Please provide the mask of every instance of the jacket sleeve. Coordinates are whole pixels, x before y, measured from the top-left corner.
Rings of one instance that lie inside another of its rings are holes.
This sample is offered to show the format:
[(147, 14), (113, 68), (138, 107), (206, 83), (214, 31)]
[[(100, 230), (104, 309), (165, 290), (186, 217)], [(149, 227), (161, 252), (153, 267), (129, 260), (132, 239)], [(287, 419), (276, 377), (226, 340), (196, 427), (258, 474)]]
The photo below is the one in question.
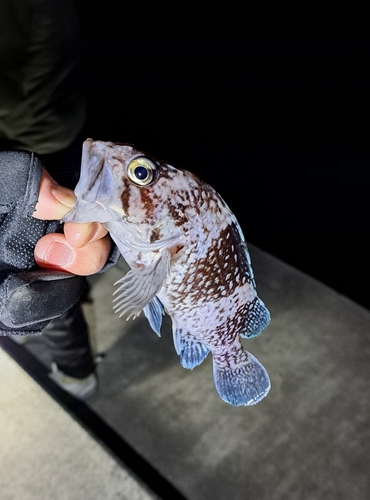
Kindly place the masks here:
[(61, 221), (41, 221), (31, 217), (37, 202), (41, 175), (41, 165), (37, 155), (24, 151), (6, 151), (0, 153), (0, 315), (0, 335), (38, 333), (47, 325), (50, 320), (63, 314), (78, 301), (84, 290), (85, 278), (65, 273), (39, 269), (34, 259), (34, 248), (38, 240), (47, 233), (62, 231)]

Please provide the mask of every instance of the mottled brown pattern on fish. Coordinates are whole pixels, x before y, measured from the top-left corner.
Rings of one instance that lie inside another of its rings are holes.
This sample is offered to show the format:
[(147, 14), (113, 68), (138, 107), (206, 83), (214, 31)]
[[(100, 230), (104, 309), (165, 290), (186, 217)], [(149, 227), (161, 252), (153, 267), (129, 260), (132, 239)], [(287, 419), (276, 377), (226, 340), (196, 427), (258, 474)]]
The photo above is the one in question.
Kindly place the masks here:
[(122, 180), (124, 187), (124, 188), (120, 197), (122, 204), (122, 208), (125, 214), (128, 214), (129, 209), (130, 193), (130, 184), (129, 180), (125, 177), (123, 177)]
[(155, 228), (151, 231), (150, 236), (150, 243), (153, 243), (157, 241), (162, 237), (161, 232), (159, 228)]
[[(173, 175), (170, 171), (167, 165), (167, 164), (162, 161), (159, 161), (153, 160), (156, 164), (160, 166), (161, 170), (160, 174), (161, 178), (170, 179), (174, 178), (173, 177)], [(150, 156), (148, 156), (149, 158), (150, 160)]]
[(139, 192), (140, 194), (142, 206), (145, 211), (146, 217), (149, 222), (154, 211), (154, 207), (155, 197), (148, 189), (142, 188)]
[(194, 191), (183, 191), (179, 194), (182, 198), (184, 204), (189, 207), (199, 215), (200, 213), (199, 203), (200, 199), (200, 194), (202, 186), (201, 187), (201, 182), (195, 175), (191, 174), (193, 179), (197, 182), (199, 182), (199, 188), (197, 196), (195, 195)]
[(188, 267), (181, 284), (179, 284), (179, 288), (173, 291), (173, 300), (180, 300), (184, 293), (194, 303), (198, 302), (200, 298), (205, 296), (216, 300), (233, 294), (237, 287), (245, 283), (251, 283), (252, 279), (245, 253), (242, 251), (240, 238), (236, 229), (231, 225), (220, 231), (219, 239), (215, 239), (210, 242), (206, 258), (198, 258), (193, 265)]
[(226, 282), (230, 282), (231, 278), (234, 282), (235, 286), (246, 283), (253, 283), (253, 276), (251, 276), (251, 270), (248, 262), (244, 244), (241, 239), (238, 231), (234, 223), (231, 223), (227, 228), (220, 232), (220, 241), (222, 242), (219, 249), (218, 259), (225, 259), (223, 266), (223, 276)]
[(179, 227), (183, 225), (187, 222), (188, 222), (188, 219), (186, 215), (186, 211), (187, 207), (184, 205), (179, 203), (175, 205), (169, 204), (168, 208), (169, 212), (169, 214), (173, 219), (175, 223), (175, 225)]
[(219, 308), (212, 319), (212, 325), (208, 325), (207, 318), (200, 318), (200, 326), (199, 331), (188, 332), (187, 335), (191, 338), (199, 340), (205, 343), (213, 349), (216, 349), (219, 354), (222, 355), (223, 351), (228, 351), (230, 347), (238, 337), (241, 329), (247, 319), (249, 311), (249, 303), (241, 304), (236, 309), (234, 315), (229, 316), (223, 307)]
[[(224, 345), (229, 346), (235, 339), (239, 334), (240, 330), (245, 323), (247, 319), (248, 315), (248, 304), (241, 304), (237, 310), (234, 316), (227, 316), (223, 323), (216, 327), (212, 333), (212, 339), (216, 338), (216, 345), (219, 347)], [(225, 317), (225, 311), (220, 310), (218, 313), (220, 320)]]

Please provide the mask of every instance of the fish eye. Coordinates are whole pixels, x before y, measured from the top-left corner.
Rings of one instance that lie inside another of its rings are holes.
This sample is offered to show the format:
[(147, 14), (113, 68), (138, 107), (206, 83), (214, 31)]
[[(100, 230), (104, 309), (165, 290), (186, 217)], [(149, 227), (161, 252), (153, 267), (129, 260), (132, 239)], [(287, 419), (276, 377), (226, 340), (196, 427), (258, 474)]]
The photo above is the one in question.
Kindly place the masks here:
[(129, 179), (134, 183), (140, 186), (146, 186), (150, 184), (154, 180), (154, 176), (157, 168), (155, 164), (150, 160), (144, 157), (139, 157), (131, 161), (128, 166), (127, 171)]

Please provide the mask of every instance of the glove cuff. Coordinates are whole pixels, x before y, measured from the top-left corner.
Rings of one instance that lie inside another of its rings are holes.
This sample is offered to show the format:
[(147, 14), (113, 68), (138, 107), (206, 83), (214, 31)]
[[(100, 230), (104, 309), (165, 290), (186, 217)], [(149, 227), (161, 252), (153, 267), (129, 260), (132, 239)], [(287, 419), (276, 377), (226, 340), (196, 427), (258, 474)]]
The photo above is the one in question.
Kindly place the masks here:
[(40, 329), (52, 319), (60, 316), (77, 303), (84, 290), (86, 282), (85, 278), (61, 272), (41, 271), (22, 272), (10, 275), (1, 285), (2, 307), (0, 307), (0, 315), (1, 321), (5, 327), (15, 330), (18, 332), (23, 328), (35, 327), (40, 321), (40, 311), (42, 311), (42, 322), (43, 326)]

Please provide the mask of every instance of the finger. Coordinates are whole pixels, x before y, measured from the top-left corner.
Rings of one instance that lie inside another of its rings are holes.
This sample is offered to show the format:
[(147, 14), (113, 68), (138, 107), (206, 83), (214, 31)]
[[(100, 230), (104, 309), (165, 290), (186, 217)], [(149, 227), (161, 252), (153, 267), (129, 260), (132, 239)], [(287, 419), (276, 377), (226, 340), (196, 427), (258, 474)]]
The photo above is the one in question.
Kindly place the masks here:
[(102, 269), (109, 256), (111, 242), (108, 235), (90, 243), (81, 248), (76, 248), (70, 244), (63, 234), (51, 233), (41, 238), (36, 245), (34, 253), (37, 264), (41, 267), (50, 269), (66, 271), (75, 274), (84, 276), (96, 273)]
[(64, 224), (64, 231), (66, 238), (70, 244), (75, 247), (80, 248), (91, 242), (95, 241), (102, 238), (106, 235), (108, 231), (99, 223), (95, 222), (89, 223), (79, 223), (69, 222)]
[(43, 167), (39, 193), (39, 197), (33, 216), (36, 218), (44, 220), (59, 220), (72, 209), (76, 202), (76, 198), (74, 194), (71, 190), (59, 185)]

